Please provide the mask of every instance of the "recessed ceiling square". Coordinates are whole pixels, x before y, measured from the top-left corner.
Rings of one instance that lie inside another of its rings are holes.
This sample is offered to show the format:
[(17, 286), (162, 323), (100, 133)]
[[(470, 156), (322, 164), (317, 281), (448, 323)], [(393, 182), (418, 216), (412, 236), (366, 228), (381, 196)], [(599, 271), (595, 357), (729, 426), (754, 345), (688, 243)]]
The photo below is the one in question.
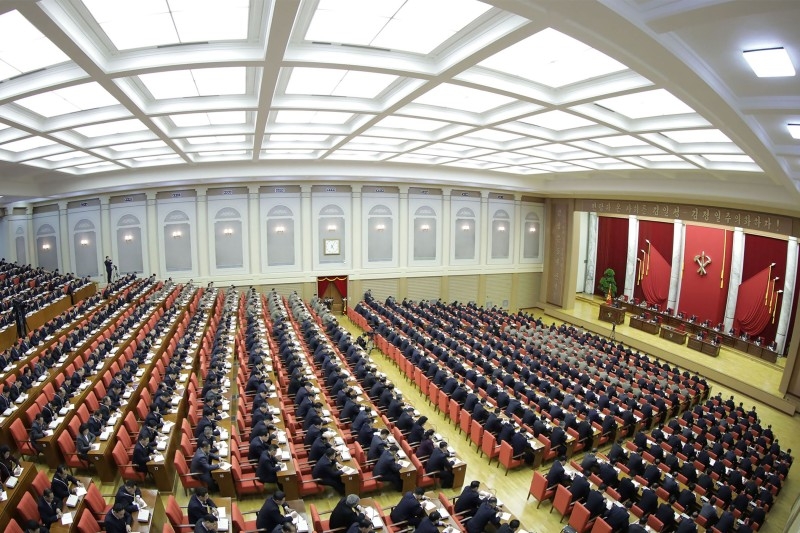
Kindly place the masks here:
[(42, 68), (68, 61), (69, 57), (48, 39), (21, 14), (14, 10), (0, 15), (0, 81)]
[(603, 53), (550, 27), (493, 55), (478, 64), (479, 66), (509, 74), (552, 88), (558, 88), (578, 82), (625, 70), (626, 66)]
[(512, 98), (487, 91), (479, 90), (454, 84), (444, 83), (435, 87), (415, 100), (415, 103), (454, 109), (458, 109), (475, 113), (482, 113), (514, 101)]
[(118, 104), (118, 101), (96, 82), (91, 82), (83, 84), (50, 91), (17, 100), (16, 103), (44, 117), (48, 118), (85, 110), (94, 109)]
[(375, 98), (399, 77), (397, 76), (384, 74), (350, 70), (297, 67), (293, 69), (285, 91), (288, 94), (318, 95), (363, 98)]
[(595, 101), (596, 104), (632, 119), (680, 114), (694, 113), (693, 109), (664, 89), (653, 90), (624, 95)]
[(547, 112), (538, 114), (520, 119), (519, 120), (523, 122), (544, 128), (555, 131), (562, 131), (570, 129), (595, 125), (596, 123), (573, 114), (558, 110), (554, 110)]
[(733, 143), (730, 139), (718, 129), (701, 129), (697, 130), (688, 130), (666, 131), (661, 133), (676, 142), (684, 144), (685, 143)]

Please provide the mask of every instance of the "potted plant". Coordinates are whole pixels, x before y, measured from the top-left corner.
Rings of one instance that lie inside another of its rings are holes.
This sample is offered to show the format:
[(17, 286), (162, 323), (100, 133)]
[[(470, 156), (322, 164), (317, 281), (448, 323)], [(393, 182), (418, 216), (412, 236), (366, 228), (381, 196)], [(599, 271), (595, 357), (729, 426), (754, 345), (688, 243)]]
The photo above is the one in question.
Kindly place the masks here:
[(599, 288), (602, 294), (607, 298), (610, 296), (612, 298), (616, 297), (617, 289), (615, 278), (615, 270), (609, 268), (604, 271), (603, 275), (599, 281)]

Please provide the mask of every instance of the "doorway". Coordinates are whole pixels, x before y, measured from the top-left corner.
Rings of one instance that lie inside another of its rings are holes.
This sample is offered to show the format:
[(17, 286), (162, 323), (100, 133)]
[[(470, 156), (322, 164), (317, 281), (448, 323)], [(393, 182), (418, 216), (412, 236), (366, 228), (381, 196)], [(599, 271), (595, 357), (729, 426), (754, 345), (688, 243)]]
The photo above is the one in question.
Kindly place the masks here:
[(329, 276), (327, 277), (318, 277), (317, 281), (318, 287), (317, 295), (324, 301), (328, 302), (328, 306), (334, 314), (342, 314), (347, 296), (347, 292), (348, 276)]

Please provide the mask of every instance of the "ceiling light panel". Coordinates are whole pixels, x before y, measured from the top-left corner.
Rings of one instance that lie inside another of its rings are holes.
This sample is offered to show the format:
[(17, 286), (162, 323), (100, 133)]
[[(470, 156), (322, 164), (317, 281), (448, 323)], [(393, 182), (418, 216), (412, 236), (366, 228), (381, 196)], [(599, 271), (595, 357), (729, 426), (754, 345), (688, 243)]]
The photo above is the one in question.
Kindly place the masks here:
[(354, 114), (345, 112), (313, 111), (289, 110), (276, 111), (274, 122), (282, 124), (345, 124)]
[(269, 141), (276, 142), (324, 142), (328, 140), (330, 136), (328, 135), (300, 134), (271, 134), (269, 137)]
[(690, 130), (668, 131), (661, 133), (676, 142), (683, 144), (692, 143), (733, 143), (728, 137), (719, 130), (715, 129), (703, 129), (699, 130)]
[(471, 138), (475, 138), (498, 142), (508, 142), (522, 138), (522, 136), (507, 132), (494, 129), (483, 129), (468, 133), (461, 138), (464, 140)]
[(551, 111), (519, 119), (523, 122), (555, 131), (562, 131), (570, 129), (595, 125), (595, 122), (582, 118), (573, 114), (558, 110)]
[(595, 101), (596, 104), (632, 119), (681, 114), (696, 113), (693, 109), (664, 89), (647, 91), (619, 96)]
[(96, 82), (91, 82), (83, 84), (47, 92), (16, 100), (15, 103), (20, 105), (46, 118), (118, 104), (118, 101)]
[(182, 70), (144, 74), (138, 75), (139, 79), (156, 100), (204, 96), (246, 94), (246, 67), (221, 67), (213, 68)]
[(684, 158), (674, 155), (665, 154), (663, 155), (647, 155), (639, 156), (644, 159), (651, 162), (685, 162)]
[(5, 150), (18, 153), (47, 146), (55, 145), (56, 142), (44, 137), (34, 136), (4, 144), (0, 144), (0, 150)]
[(574, 147), (568, 145), (562, 144), (548, 144), (539, 146), (535, 149), (550, 153), (557, 154), (567, 153), (569, 152), (578, 151), (578, 149)]
[(787, 128), (791, 136), (795, 139), (796, 139), (800, 140), (800, 124), (787, 124)]
[(594, 142), (602, 144), (609, 147), (616, 148), (647, 145), (645, 141), (629, 135), (617, 135), (619, 136), (614, 136), (598, 138), (593, 139)]
[(514, 101), (514, 99), (506, 96), (453, 84), (445, 83), (435, 87), (414, 101), (414, 103), (423, 104), (478, 113), (482, 113)]
[(758, 77), (789, 77), (795, 75), (795, 69), (787, 52), (784, 48), (780, 47), (774, 48), (744, 51), (743, 56), (751, 68)]
[(390, 116), (381, 120), (373, 126), (377, 128), (398, 129), (432, 132), (448, 125), (445, 122), (432, 120), (397, 116)]
[(743, 155), (729, 154), (731, 155), (723, 154), (708, 154), (701, 156), (710, 161), (714, 162), (733, 163), (754, 163), (753, 159), (749, 156)]
[(366, 144), (389, 145), (394, 146), (409, 142), (409, 140), (407, 139), (384, 137), (374, 137), (361, 135), (354, 138), (349, 142), (352, 142), (362, 144)]
[(74, 128), (74, 131), (86, 137), (92, 138), (123, 133), (147, 130), (147, 128), (142, 122), (137, 119), (130, 119), (118, 121), (109, 122)]
[(239, 143), (246, 142), (248, 136), (244, 135), (229, 135), (225, 136), (213, 136), (191, 137), (187, 138), (188, 143), (192, 145), (196, 145), (220, 143)]
[(318, 95), (363, 98), (375, 98), (399, 77), (397, 76), (384, 74), (350, 70), (297, 67), (292, 70), (285, 92), (287, 94)]
[(491, 7), (475, 0), (320, 0), (305, 36), (306, 41), (327, 42), (384, 48), (421, 54), (428, 54)]
[(170, 118), (176, 127), (196, 127), (214, 125), (221, 125), (244, 124), (247, 120), (247, 116), (245, 111), (231, 111), (229, 112), (191, 113), (174, 115), (170, 115)]
[(0, 15), (0, 81), (22, 74), (67, 61), (70, 59), (37, 29), (21, 14), (17, 11), (11, 11)]
[(479, 63), (483, 67), (519, 77), (552, 88), (557, 88), (593, 78), (625, 70), (626, 66), (581, 42), (551, 28), (548, 28), (515, 44)]
[(247, 38), (249, 0), (138, 0), (134, 2), (127, 0), (84, 0), (84, 4), (117, 49), (121, 50), (184, 43), (226, 40), (243, 40)]
[(154, 141), (147, 141), (143, 142), (127, 143), (109, 146), (108, 148), (118, 152), (123, 152), (133, 150), (140, 150), (158, 148), (166, 148), (167, 146), (165, 142), (158, 140)]

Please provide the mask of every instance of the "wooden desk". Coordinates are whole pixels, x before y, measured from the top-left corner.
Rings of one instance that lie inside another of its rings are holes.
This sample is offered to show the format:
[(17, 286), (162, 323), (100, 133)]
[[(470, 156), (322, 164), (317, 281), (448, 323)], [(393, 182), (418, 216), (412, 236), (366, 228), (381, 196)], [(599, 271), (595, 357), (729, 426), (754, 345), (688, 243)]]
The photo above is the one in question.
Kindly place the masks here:
[(0, 530), (5, 531), (11, 519), (17, 517), (17, 508), (23, 496), (27, 491), (36, 475), (37, 470), (33, 462), (21, 461), (20, 464), (23, 469), (23, 471), (19, 477), (17, 483), (13, 489), (5, 489), (7, 500), (0, 502)]
[(598, 319), (604, 321), (619, 325), (624, 324), (625, 318), (625, 310), (621, 308), (610, 306), (606, 304), (600, 304)]
[(660, 327), (658, 323), (645, 320), (639, 317), (631, 315), (630, 317), (629, 324), (632, 328), (640, 330), (654, 335), (659, 333)]
[(673, 342), (677, 344), (685, 344), (687, 337), (687, 333), (679, 331), (669, 326), (661, 326), (660, 334), (659, 335), (660, 337)]
[(719, 355), (719, 345), (711, 343), (707, 341), (699, 339), (696, 336), (688, 337), (688, 341), (687, 345), (689, 348), (711, 356), (715, 357)]

